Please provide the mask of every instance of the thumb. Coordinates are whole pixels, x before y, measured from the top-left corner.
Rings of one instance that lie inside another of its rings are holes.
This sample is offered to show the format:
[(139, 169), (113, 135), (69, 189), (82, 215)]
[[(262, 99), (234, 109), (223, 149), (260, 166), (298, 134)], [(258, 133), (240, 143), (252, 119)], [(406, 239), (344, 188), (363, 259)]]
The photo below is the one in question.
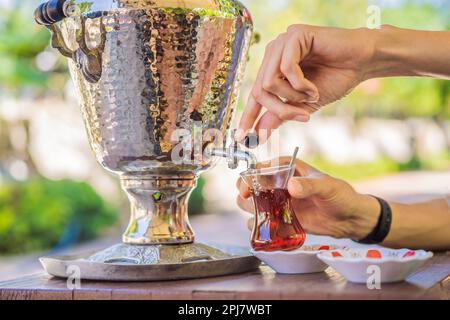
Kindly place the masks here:
[(318, 177), (294, 177), (290, 179), (288, 186), (288, 190), (291, 196), (298, 199), (302, 199), (307, 198), (314, 195), (325, 196), (329, 192), (331, 188), (331, 184), (327, 182), (326, 176), (322, 176)]

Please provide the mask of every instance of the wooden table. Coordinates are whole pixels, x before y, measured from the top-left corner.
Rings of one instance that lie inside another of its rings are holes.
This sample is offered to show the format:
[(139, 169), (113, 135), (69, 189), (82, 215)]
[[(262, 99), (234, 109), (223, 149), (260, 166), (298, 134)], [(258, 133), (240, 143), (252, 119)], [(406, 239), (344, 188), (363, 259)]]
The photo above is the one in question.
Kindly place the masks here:
[(37, 274), (8, 281), (0, 282), (0, 299), (96, 299), (108, 300), (113, 299), (224, 299), (228, 300), (237, 299), (387, 299), (443, 299), (450, 300), (450, 252), (437, 254), (423, 267), (408, 278), (406, 282), (391, 284), (383, 284), (381, 290), (369, 290), (365, 285), (353, 284), (348, 282), (330, 267), (325, 273), (301, 275), (277, 275), (269, 268), (265, 266), (253, 272), (237, 275), (213, 278), (180, 281), (123, 283), (82, 281), (80, 289), (67, 289), (66, 280), (54, 278), (46, 274)]

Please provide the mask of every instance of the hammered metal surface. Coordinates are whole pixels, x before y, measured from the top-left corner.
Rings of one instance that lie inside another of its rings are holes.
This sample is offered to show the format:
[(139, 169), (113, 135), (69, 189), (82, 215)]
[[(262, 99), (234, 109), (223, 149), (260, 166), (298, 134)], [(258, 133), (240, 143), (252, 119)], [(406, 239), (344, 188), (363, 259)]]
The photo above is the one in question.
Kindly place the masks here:
[[(219, 249), (203, 244), (191, 244), (172, 246), (167, 245), (157, 246), (139, 246), (135, 251), (131, 245), (118, 245), (96, 254), (82, 255), (78, 256), (46, 257), (40, 258), (41, 264), (50, 275), (63, 278), (71, 277), (75, 266), (77, 267), (82, 280), (119, 281), (149, 281), (172, 280), (200, 278), (226, 275), (250, 271), (259, 267), (260, 261), (249, 253), (247, 248), (228, 246), (220, 246)], [(160, 249), (161, 263), (154, 263), (155, 254)], [(111, 259), (111, 263), (103, 263), (104, 259)], [(205, 259), (209, 255), (213, 259)], [(196, 259), (189, 261), (189, 257)]]
[[(191, 129), (195, 122), (200, 122), (203, 129), (218, 129), (224, 134), (230, 123), (235, 105), (239, 83), (242, 76), (251, 34), (251, 19), (246, 9), (235, 0), (199, 1), (167, 1), (96, 1), (92, 2), (75, 1), (85, 13), (64, 19), (59, 25), (64, 42), (72, 50), (79, 48), (81, 39), (85, 40), (87, 48), (70, 63), (70, 68), (81, 102), (82, 110), (90, 142), (99, 162), (107, 169), (120, 173), (153, 173), (198, 172), (207, 167), (206, 162), (180, 165), (173, 162), (171, 158), (172, 149), (179, 141), (174, 140), (172, 133), (178, 129)], [(101, 75), (91, 75), (99, 80), (93, 83), (87, 76), (92, 68), (95, 72), (98, 54), (94, 52), (101, 44), (105, 46), (101, 54)]]
[(108, 263), (139, 264), (139, 265), (158, 264), (175, 264), (188, 262), (223, 259), (231, 258), (232, 256), (210, 246), (198, 243), (194, 244), (176, 245), (140, 245), (118, 244), (89, 256), (86, 260), (93, 262)]
[[(179, 155), (180, 131), (191, 133), (193, 128), (199, 128), (204, 132), (214, 128), (225, 137), (236, 104), (238, 89), (243, 73), (252, 31), (252, 22), (248, 11), (236, 0), (71, 0), (65, 2), (65, 12), (70, 16), (49, 27), (53, 34), (52, 45), (69, 59), (69, 66), (80, 101), (83, 116), (91, 147), (102, 166), (120, 175), (123, 187), (131, 203), (131, 216), (129, 225), (123, 237), (125, 243), (154, 245), (159, 244), (182, 244), (194, 242), (194, 235), (187, 216), (187, 201), (199, 173), (209, 167), (209, 159), (197, 158), (196, 139), (183, 140), (182, 150), (184, 162), (174, 161), (172, 154)], [(203, 151), (208, 145), (202, 141), (200, 146)]]

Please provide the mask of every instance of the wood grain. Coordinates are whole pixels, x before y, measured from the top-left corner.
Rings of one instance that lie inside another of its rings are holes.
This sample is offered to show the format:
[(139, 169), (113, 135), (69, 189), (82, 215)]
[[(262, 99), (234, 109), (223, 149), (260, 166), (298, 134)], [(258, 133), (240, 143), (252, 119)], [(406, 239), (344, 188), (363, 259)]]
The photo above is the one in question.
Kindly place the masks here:
[(244, 274), (202, 279), (159, 282), (134, 282), (130, 283), (116, 282), (103, 282), (81, 281), (81, 288), (72, 290), (67, 288), (66, 280), (55, 278), (43, 273), (23, 277), (8, 281), (0, 282), (0, 299), (22, 300), (37, 299), (75, 299), (101, 300), (156, 299), (224, 299), (228, 300), (267, 299), (446, 299), (450, 299), (450, 253), (441, 253), (436, 255), (428, 263), (404, 282), (393, 284), (383, 284), (381, 290), (369, 290), (365, 285), (353, 284), (348, 282), (340, 275), (330, 268), (323, 273), (300, 275), (277, 275), (270, 268), (263, 266), (258, 270)]

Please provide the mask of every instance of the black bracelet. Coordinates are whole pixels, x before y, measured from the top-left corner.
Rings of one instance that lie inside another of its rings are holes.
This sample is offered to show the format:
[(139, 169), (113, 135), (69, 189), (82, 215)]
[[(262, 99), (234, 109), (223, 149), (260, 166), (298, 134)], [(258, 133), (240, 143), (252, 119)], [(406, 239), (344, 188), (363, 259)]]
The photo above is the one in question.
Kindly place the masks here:
[(391, 227), (392, 219), (392, 211), (390, 205), (384, 200), (377, 197), (373, 197), (377, 199), (381, 206), (381, 210), (377, 225), (369, 235), (363, 239), (355, 241), (362, 244), (378, 244), (384, 241), (389, 233)]

